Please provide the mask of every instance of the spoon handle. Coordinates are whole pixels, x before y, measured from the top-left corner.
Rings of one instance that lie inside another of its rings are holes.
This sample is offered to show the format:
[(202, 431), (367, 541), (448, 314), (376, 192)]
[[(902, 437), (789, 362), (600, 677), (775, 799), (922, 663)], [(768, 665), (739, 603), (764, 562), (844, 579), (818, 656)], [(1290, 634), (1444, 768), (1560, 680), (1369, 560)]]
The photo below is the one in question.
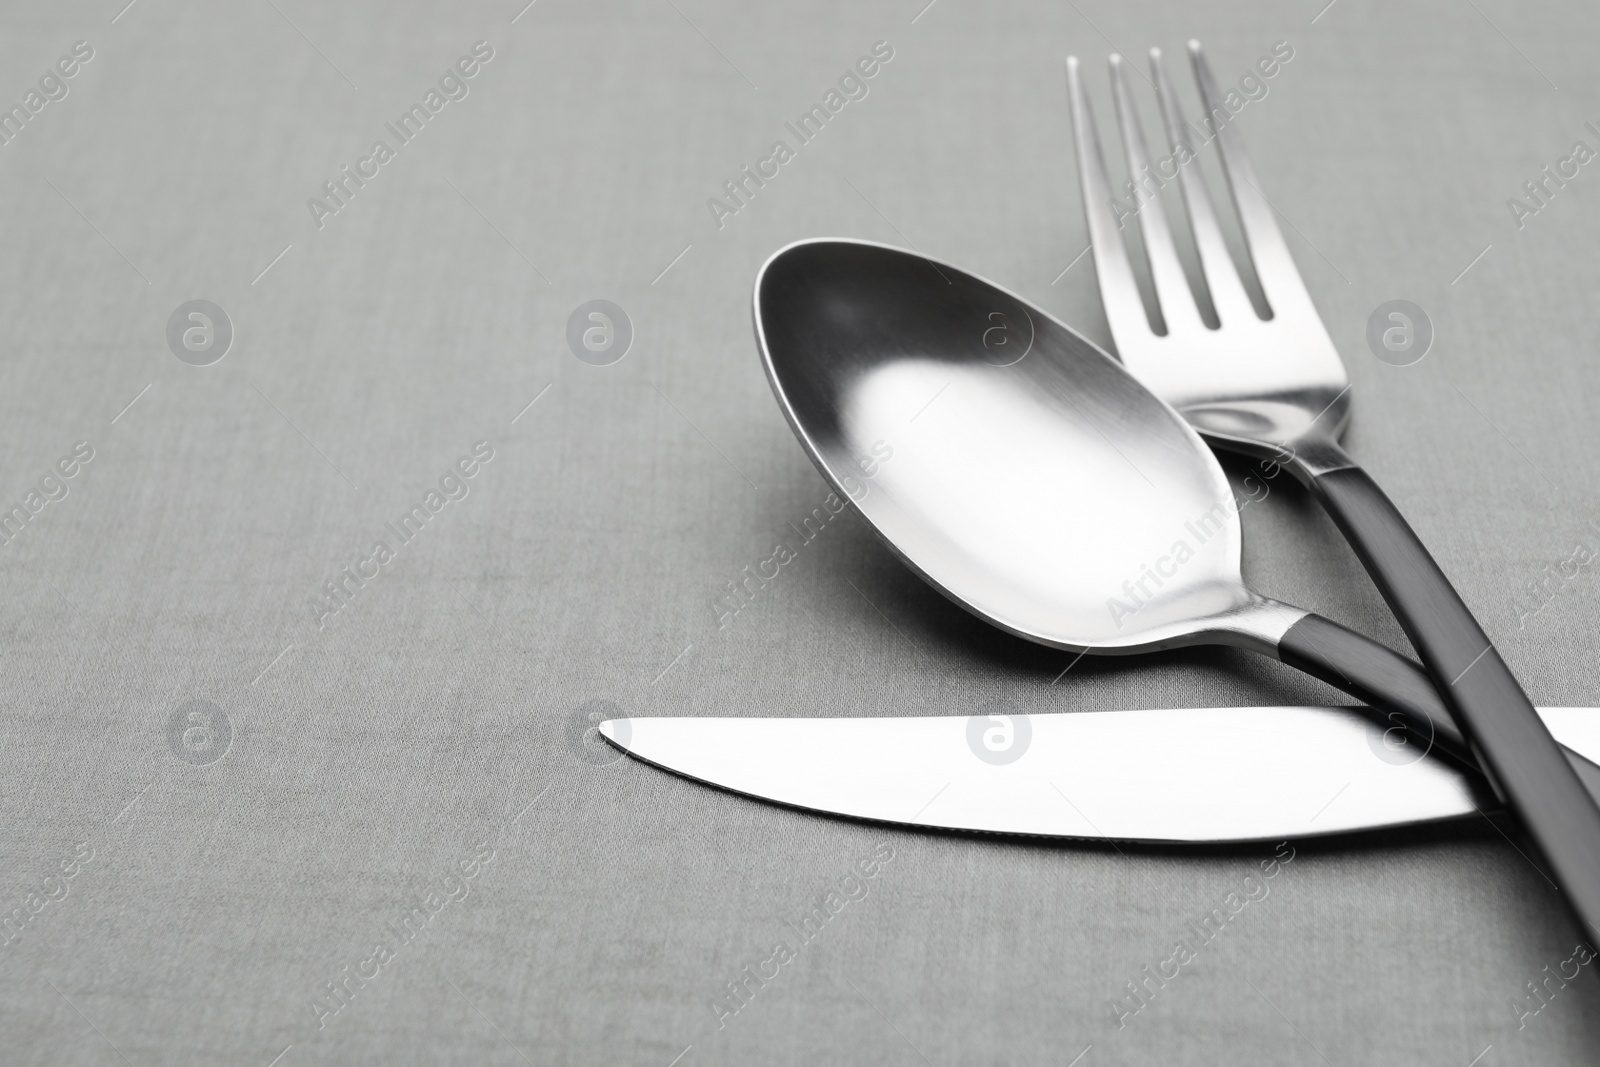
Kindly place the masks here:
[(1347, 465), (1317, 463), (1315, 470), (1296, 459), (1297, 474), (1308, 484), (1356, 552), (1402, 626), (1491, 782), (1543, 855), (1577, 917), (1590, 932), (1600, 937), (1600, 810), (1544, 725), (1524, 692), (1455, 589), (1393, 503), (1362, 469), (1346, 458)]
[(1407, 742), (1446, 753), (1458, 765), (1479, 773), (1478, 763), (1424, 669), (1417, 663), (1366, 636), (1316, 614), (1308, 614), (1281, 636), (1277, 657), (1286, 664), (1328, 683), (1381, 711), (1407, 734)]
[[(1371, 705), (1374, 720), (1406, 733), (1405, 744), (1416, 744), (1422, 752), (1440, 754), (1470, 774), (1481, 774), (1478, 761), (1465, 741), (1425, 670), (1417, 663), (1366, 636), (1316, 614), (1307, 614), (1285, 633), (1278, 643), (1278, 659)], [(1600, 805), (1600, 766), (1563, 744), (1560, 750), (1596, 803)]]

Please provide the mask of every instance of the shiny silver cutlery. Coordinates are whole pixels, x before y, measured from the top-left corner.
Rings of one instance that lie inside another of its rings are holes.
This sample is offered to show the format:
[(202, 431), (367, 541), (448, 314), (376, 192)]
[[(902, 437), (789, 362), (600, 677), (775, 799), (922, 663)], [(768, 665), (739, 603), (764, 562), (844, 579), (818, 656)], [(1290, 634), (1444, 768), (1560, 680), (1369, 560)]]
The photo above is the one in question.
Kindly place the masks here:
[[(1460, 817), (1497, 806), (1483, 779), (1423, 753), (1360, 709), (1316, 707), (1250, 707), (1031, 714), (930, 717), (811, 718), (682, 717), (611, 720), (599, 724), (600, 734), (635, 758), (718, 788), (809, 811), (926, 828), (1120, 841), (1203, 844), (1285, 839), (1384, 828)], [(1575, 750), (1600, 757), (1600, 708), (1550, 708), (1539, 711), (1553, 733)]]
[[(1187, 423), (1112, 358), (1061, 323), (996, 285), (926, 257), (862, 240), (807, 240), (783, 248), (762, 265), (755, 284), (754, 324), (768, 378), (790, 425), (821, 472), (891, 549), (934, 587), (982, 619), (1032, 641), (1078, 653), (1123, 654), (1195, 644), (1233, 645), (1271, 656), (1398, 716), (1418, 740), (1475, 767), (1426, 675), (1415, 663), (1336, 623), (1248, 590), (1242, 579), (1239, 506), (1216, 458)], [(893, 458), (875, 461), (874, 445)]]
[(1207, 116), (1205, 131), (1217, 144), (1246, 246), (1272, 317), (1257, 316), (1229, 256), (1202, 178), (1193, 162), (1195, 149), (1157, 48), (1151, 51), (1152, 74), (1207, 289), (1220, 326), (1206, 326), (1181, 268), (1159, 195), (1155, 195), (1143, 134), (1119, 56), (1110, 60), (1113, 89), (1134, 190), (1144, 189), (1137, 212), (1164, 332), (1156, 333), (1145, 313), (1121, 234), (1102, 154), (1075, 57), (1067, 62), (1081, 189), (1104, 307), (1118, 353), (1129, 369), (1219, 447), (1280, 459), (1313, 492), (1348, 539), (1396, 615), (1485, 769), (1550, 866), (1581, 922), (1600, 934), (1600, 811), (1478, 623), (1394, 505), (1337, 443), (1349, 415), (1349, 384), (1344, 368), (1298, 273), (1199, 44), (1188, 47)]

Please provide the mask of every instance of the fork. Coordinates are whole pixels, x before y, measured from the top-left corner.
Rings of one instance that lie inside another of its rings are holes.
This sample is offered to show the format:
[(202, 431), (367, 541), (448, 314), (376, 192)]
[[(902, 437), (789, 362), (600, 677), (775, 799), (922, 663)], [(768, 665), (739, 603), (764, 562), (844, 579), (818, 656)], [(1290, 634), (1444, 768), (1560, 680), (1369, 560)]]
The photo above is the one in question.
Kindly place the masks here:
[[(1600, 813), (1484, 631), (1393, 503), (1338, 443), (1349, 416), (1350, 387), (1345, 368), (1297, 270), (1198, 41), (1187, 44), (1207, 117), (1201, 131), (1217, 144), (1242, 236), (1271, 317), (1263, 319), (1252, 305), (1222, 235), (1189, 134), (1158, 48), (1150, 51), (1152, 79), (1172, 154), (1151, 172), (1142, 129), (1120, 55), (1110, 56), (1111, 84), (1153, 290), (1164, 332), (1153, 327), (1138, 290), (1076, 57), (1066, 59), (1082, 196), (1103, 305), (1118, 355), (1133, 374), (1185, 416), (1214, 447), (1278, 461), (1311, 490), (1352, 546), (1404, 629), (1488, 776), (1542, 853), (1580, 921), (1600, 935)], [(1207, 326), (1180, 262), (1158, 191), (1176, 169), (1203, 280), (1219, 325)], [(1284, 641), (1282, 655), (1287, 663), (1320, 658), (1319, 650), (1342, 641), (1336, 629), (1314, 628)]]

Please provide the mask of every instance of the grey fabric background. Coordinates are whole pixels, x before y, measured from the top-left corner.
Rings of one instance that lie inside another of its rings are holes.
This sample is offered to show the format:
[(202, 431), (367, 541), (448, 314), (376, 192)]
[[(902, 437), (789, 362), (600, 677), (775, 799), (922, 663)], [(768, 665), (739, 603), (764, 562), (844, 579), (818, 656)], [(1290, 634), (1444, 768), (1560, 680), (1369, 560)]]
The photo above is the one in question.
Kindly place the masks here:
[[(609, 700), (629, 714), (965, 714), (999, 696), (1036, 710), (1336, 701), (1337, 694), (1256, 656), (1198, 651), (1078, 665), (995, 634), (924, 588), (851, 519), (837, 521), (731, 626), (719, 630), (712, 601), (826, 493), (777, 411), (756, 360), (747, 307), (755, 268), (786, 241), (829, 233), (907, 244), (989, 276), (1108, 342), (1085, 247), (1061, 61), (1079, 53), (1107, 130), (1106, 52), (1203, 39), (1223, 81), (1287, 39), (1296, 55), (1238, 121), (1357, 392), (1349, 446), (1402, 505), (1539, 704), (1599, 704), (1596, 576), (1585, 568), (1529, 618), (1524, 584), (1600, 535), (1595, 405), (1600, 170), (1588, 165), (1519, 231), (1505, 202), (1600, 120), (1599, 10), (1579, 2), (1293, 2), (743, 4), (674, 0), (347, 4), (76, 1), (7, 7), (0, 42), (0, 100), (16, 101), (79, 39), (95, 56), (0, 154), (7, 254), (0, 258), (0, 501), (18, 501), (80, 440), (95, 457), (0, 553), (0, 909), (29, 919), (0, 953), (0, 1061), (19, 1064), (683, 1064), (1586, 1063), (1600, 1046), (1600, 990), (1587, 972), (1520, 1027), (1511, 1004), (1577, 941), (1552, 887), (1488, 824), (1303, 846), (1257, 902), (1120, 1031), (1105, 1004), (1272, 851), (1162, 852), (972, 840), (808, 818), (695, 786), (631, 761), (595, 763), (572, 726), (587, 701)], [(1246, 573), (1260, 588), (1405, 647), (1396, 625), (1327, 520), (1281, 479), (1267, 505), (1246, 509)], [(895, 56), (813, 144), (719, 230), (705, 203), (881, 39)], [(319, 230), (305, 204), (480, 39), (495, 54), (454, 101)], [(480, 440), (495, 450), (469, 488), (321, 627), (308, 603)], [(720, 1027), (709, 1002), (879, 844), (894, 859), (747, 1007)], [(333, 1015), (313, 1006), (464, 860), (476, 876)], [(1397, 296), (1424, 306), (1438, 335), (1426, 359), (1403, 369), (1378, 362), (1364, 343), (1368, 313)], [(195, 297), (221, 304), (237, 331), (226, 358), (203, 368), (178, 361), (163, 335), (172, 310)], [(622, 362), (591, 367), (567, 350), (567, 315), (595, 297), (621, 304), (637, 333)], [(169, 724), (194, 699), (226, 715), (232, 741), (173, 746)], [(92, 856), (70, 880), (43, 881), (82, 843)]]

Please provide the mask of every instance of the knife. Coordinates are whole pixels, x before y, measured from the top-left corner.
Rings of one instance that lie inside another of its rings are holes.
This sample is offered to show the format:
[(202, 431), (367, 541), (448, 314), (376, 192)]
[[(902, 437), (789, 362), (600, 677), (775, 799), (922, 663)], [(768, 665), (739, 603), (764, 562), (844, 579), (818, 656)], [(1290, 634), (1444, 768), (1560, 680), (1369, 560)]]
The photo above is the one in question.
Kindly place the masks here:
[[(608, 741), (635, 758), (691, 779), (750, 797), (812, 812), (924, 828), (1048, 837), (1190, 844), (1271, 841), (1425, 823), (1504, 809), (1484, 779), (1430, 753), (1366, 708), (1296, 706), (1186, 709), (973, 716), (794, 718), (674, 717), (608, 719), (597, 728)], [(1539, 708), (1539, 714), (1555, 738), (1583, 757), (1580, 776), (1593, 796), (1600, 793), (1600, 742), (1600, 708)]]

